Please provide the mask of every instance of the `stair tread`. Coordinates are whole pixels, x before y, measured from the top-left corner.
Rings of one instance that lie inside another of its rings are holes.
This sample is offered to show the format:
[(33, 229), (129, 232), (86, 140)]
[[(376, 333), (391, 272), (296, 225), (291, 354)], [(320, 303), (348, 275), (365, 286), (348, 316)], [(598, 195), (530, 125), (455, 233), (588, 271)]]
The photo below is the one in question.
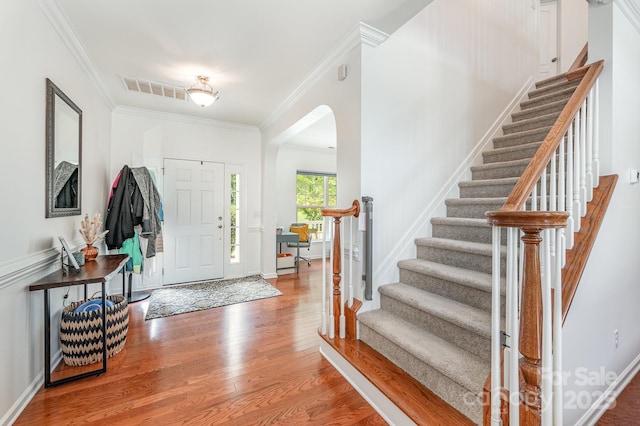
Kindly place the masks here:
[(567, 81), (566, 76), (566, 74), (559, 74), (554, 76), (553, 76), (536, 82), (535, 84), (536, 88), (539, 88), (544, 87), (556, 81)]
[(560, 100), (551, 102), (541, 105), (536, 106), (516, 112), (512, 113), (512, 119), (514, 123), (520, 121), (520, 117), (531, 115), (543, 111), (556, 108), (562, 107), (567, 104), (567, 100), (562, 99)]
[(490, 227), (486, 219), (476, 218), (447, 217), (435, 217), (431, 219), (431, 223), (433, 224), (454, 225), (458, 226), (479, 227)]
[(499, 168), (516, 166), (523, 165), (527, 165), (530, 161), (530, 159), (520, 159), (518, 160), (511, 160), (499, 162), (489, 163), (475, 166), (471, 166), (471, 170), (474, 171), (492, 169)]
[[(478, 271), (453, 266), (416, 258), (412, 259), (402, 260), (398, 262), (398, 267), (460, 284), (473, 288), (490, 292), (492, 285), (492, 275)], [(501, 279), (501, 293), (505, 295), (504, 276)]]
[(490, 369), (489, 364), (470, 353), (442, 339), (423, 329), (400, 318), (393, 314), (383, 310), (375, 310), (362, 313), (358, 315), (359, 320), (396, 345), (402, 348), (417, 358), (436, 369), (451, 379), (472, 392), (480, 392)]
[(490, 149), (482, 152), (482, 156), (498, 155), (499, 154), (517, 152), (523, 150), (539, 147), (544, 141), (537, 142), (527, 143), (509, 147), (497, 148)]
[(460, 198), (446, 199), (445, 202), (446, 205), (455, 205), (457, 204), (462, 205), (479, 204), (477, 205), (488, 204), (494, 204), (500, 202), (505, 203), (508, 197), (485, 197), (481, 198), (477, 197), (471, 198)]
[(569, 80), (559, 81), (555, 83), (549, 84), (539, 88), (529, 91), (529, 98), (535, 98), (540, 96), (544, 96), (541, 94), (553, 93), (557, 93), (562, 90), (570, 88), (575, 88), (580, 82), (580, 78), (575, 80)]
[(519, 179), (519, 177), (509, 177), (507, 178), (483, 179), (472, 180), (468, 181), (463, 181), (459, 182), (459, 187), (473, 187), (477, 186), (498, 185), (511, 185), (511, 184), (515, 185)]
[(516, 132), (507, 134), (502, 136), (498, 136), (494, 138), (494, 141), (500, 141), (504, 140), (517, 139), (517, 138), (541, 134), (543, 135), (540, 141), (544, 140), (544, 137), (548, 134), (552, 127), (552, 126), (541, 127), (541, 128), (525, 130), (520, 132)]
[(523, 126), (528, 124), (555, 118), (559, 116), (560, 112), (551, 112), (551, 113), (540, 115), (536, 115), (536, 116), (524, 119), (507, 124), (503, 126), (505, 129), (510, 129), (508, 128)]
[(550, 100), (555, 101), (554, 98), (562, 97), (567, 99), (571, 97), (572, 93), (575, 91), (575, 87), (569, 87), (562, 90), (552, 92), (538, 96), (536, 96), (520, 103), (522, 110), (528, 109), (531, 105), (535, 105), (546, 104)]
[(400, 282), (401, 283), (387, 284), (379, 287), (381, 294), (388, 296), (400, 301), (405, 304), (439, 317), (451, 323), (462, 327), (486, 338), (491, 338), (491, 313), (465, 304)]

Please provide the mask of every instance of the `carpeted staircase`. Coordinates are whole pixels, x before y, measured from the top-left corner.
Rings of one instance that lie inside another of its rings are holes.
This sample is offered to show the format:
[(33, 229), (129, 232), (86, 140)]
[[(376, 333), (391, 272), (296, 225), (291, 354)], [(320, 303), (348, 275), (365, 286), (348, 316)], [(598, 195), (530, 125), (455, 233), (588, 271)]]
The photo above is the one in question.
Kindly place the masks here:
[(417, 258), (398, 262), (400, 282), (379, 286), (381, 308), (359, 314), (360, 338), (476, 423), (482, 422), (481, 391), (490, 370), (491, 311), (491, 230), (484, 216), (486, 211), (500, 209), (520, 176), (540, 145), (578, 84), (580, 80), (569, 81), (562, 75), (538, 83), (528, 95), (528, 99), (520, 104), (520, 111), (512, 114), (512, 123), (503, 126), (503, 135), (493, 139), (494, 148), (483, 153), (483, 165), (471, 167), (472, 180), (459, 183), (460, 198), (445, 200), (447, 217), (432, 218), (432, 238), (416, 238)]

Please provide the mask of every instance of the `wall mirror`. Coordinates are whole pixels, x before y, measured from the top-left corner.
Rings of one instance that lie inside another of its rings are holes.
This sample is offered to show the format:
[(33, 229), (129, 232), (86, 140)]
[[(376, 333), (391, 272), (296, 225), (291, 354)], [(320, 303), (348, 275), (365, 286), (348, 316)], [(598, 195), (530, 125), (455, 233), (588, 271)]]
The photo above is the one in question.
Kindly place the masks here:
[(46, 206), (46, 218), (76, 215), (81, 215), (81, 182), (82, 132), (82, 111), (50, 80), (46, 78)]

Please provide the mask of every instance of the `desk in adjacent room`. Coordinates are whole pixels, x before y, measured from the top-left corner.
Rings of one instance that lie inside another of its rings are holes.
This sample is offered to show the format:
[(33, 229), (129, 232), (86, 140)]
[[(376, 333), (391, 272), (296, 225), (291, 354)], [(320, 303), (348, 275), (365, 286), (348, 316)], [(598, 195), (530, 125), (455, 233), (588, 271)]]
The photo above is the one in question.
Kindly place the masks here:
[[(276, 234), (276, 242), (278, 246), (280, 246), (279, 252), (281, 252), (281, 243), (294, 243), (299, 244), (299, 234), (292, 232), (283, 232), (280, 234)], [(298, 245), (295, 261), (295, 270), (298, 274), (299, 252), (299, 247)], [(279, 269), (291, 269), (289, 268), (278, 268), (276, 263), (276, 271)]]
[[(98, 256), (95, 261), (87, 261), (84, 266), (77, 270), (70, 268), (65, 275), (61, 269), (46, 276), (29, 286), (30, 291), (44, 290), (44, 332), (45, 348), (44, 360), (45, 388), (106, 372), (107, 366), (106, 321), (106, 283), (114, 277), (125, 265), (130, 256), (122, 254), (115, 255), (108, 255)], [(87, 299), (87, 284), (102, 283), (102, 324), (103, 364), (102, 368), (51, 382), (51, 319), (49, 293), (49, 289), (80, 285), (84, 285), (84, 295)], [(123, 274), (123, 295), (124, 293), (125, 279)]]

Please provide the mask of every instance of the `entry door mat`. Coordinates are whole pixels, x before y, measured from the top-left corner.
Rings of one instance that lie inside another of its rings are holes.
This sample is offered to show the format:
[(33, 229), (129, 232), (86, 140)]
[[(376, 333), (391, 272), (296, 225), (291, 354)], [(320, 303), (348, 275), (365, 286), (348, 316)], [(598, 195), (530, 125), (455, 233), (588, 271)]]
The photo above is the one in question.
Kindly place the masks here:
[(145, 319), (147, 320), (203, 310), (282, 295), (283, 293), (271, 285), (259, 275), (255, 275), (247, 277), (213, 281), (207, 281), (191, 284), (176, 285), (166, 288), (154, 290), (151, 294), (148, 310)]

